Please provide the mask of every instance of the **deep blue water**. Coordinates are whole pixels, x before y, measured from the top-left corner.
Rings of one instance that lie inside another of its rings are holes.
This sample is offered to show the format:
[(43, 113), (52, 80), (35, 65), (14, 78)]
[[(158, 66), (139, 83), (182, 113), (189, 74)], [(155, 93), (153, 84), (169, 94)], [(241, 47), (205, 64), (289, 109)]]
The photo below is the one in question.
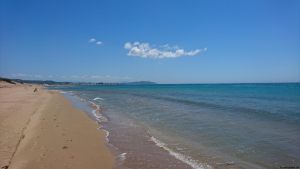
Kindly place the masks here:
[(200, 84), (164, 85), (131, 85), (109, 86), (78, 86), (58, 87), (54, 88), (67, 91), (72, 91), (82, 98), (92, 101), (96, 97), (103, 98), (95, 101), (102, 106), (106, 115), (111, 119), (124, 117), (136, 121), (144, 127), (149, 133), (163, 142), (171, 149), (175, 151), (188, 156), (199, 162), (202, 160), (217, 164), (218, 159), (248, 168), (278, 168), (281, 166), (300, 166), (300, 83), (287, 83), (285, 84)]

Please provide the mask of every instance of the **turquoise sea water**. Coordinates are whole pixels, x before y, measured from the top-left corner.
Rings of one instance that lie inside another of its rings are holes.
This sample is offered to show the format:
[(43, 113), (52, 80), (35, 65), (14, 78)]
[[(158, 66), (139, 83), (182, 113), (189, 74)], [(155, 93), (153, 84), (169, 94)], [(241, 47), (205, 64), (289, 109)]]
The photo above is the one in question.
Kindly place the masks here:
[(170, 154), (194, 168), (231, 168), (278, 168), (286, 166), (295, 167), (300, 166), (300, 83), (287, 83), (285, 84), (200, 84), (164, 85), (130, 85), (108, 86), (80, 86), (54, 87), (54, 89), (69, 91), (83, 99), (94, 102), (100, 106), (108, 120), (104, 125), (111, 134), (112, 143), (130, 157), (130, 151), (134, 154), (134, 145), (128, 149), (127, 143), (122, 144), (119, 140), (129, 135), (146, 133), (156, 144), (171, 152)]

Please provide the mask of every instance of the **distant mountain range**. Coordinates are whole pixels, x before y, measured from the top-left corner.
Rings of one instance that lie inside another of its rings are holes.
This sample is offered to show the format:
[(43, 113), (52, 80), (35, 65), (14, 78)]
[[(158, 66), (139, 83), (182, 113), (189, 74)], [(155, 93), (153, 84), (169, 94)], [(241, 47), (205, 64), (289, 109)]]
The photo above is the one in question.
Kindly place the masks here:
[(61, 82), (49, 80), (30, 80), (16, 79), (12, 79), (0, 77), (0, 81), (4, 81), (12, 84), (19, 83), (39, 84), (48, 85), (151, 85), (156, 84), (155, 82), (147, 81), (125, 82), (121, 82), (117, 83), (117, 82), (112, 83), (104, 82)]

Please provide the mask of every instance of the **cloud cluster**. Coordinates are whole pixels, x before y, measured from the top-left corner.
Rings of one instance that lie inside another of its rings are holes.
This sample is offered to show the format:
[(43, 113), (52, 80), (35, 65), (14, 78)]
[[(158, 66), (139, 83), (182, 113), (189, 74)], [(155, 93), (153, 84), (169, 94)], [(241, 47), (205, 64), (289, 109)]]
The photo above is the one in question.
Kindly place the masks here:
[(180, 48), (177, 46), (173, 46), (173, 47), (167, 44), (162, 46), (157, 47), (153, 47), (148, 43), (142, 43), (138, 42), (130, 43), (132, 42), (127, 42), (124, 44), (124, 48), (128, 50), (128, 54), (126, 55), (132, 56), (136, 56), (146, 58), (160, 58), (158, 59), (165, 58), (175, 58), (183, 56), (194, 56), (206, 51), (207, 51), (207, 48), (191, 50), (192, 51), (185, 51), (184, 49)]
[(102, 45), (104, 43), (101, 41), (96, 40), (98, 39), (92, 38), (90, 40), (89, 38), (89, 43), (93, 43), (97, 45)]
[(34, 78), (38, 79), (43, 78), (43, 75), (37, 74), (29, 74), (19, 73), (15, 73), (17, 74), (12, 74), (9, 76), (16, 78)]
[(128, 76), (123, 76), (107, 75), (91, 74), (93, 75), (88, 74), (62, 75), (54, 75), (48, 74), (50, 75), (31, 74), (17, 73), (13, 73), (15, 74), (5, 74), (7, 75), (0, 74), (0, 76), (11, 78), (17, 78), (31, 80), (47, 80), (66, 81), (72, 81), (92, 82), (102, 82), (100, 81), (109, 82), (116, 82), (132, 80), (134, 79)]
[(81, 74), (83, 75), (73, 75), (61, 77), (62, 79), (66, 79), (70, 81), (74, 81), (91, 82), (117, 82), (124, 81), (133, 80), (133, 78), (126, 76), (120, 76), (104, 75), (94, 74), (90, 75), (86, 74)]

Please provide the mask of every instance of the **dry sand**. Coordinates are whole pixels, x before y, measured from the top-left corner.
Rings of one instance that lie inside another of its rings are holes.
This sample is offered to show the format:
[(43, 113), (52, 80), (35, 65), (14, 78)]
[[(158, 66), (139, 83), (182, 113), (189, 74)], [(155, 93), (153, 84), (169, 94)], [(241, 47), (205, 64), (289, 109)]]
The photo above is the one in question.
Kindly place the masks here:
[(60, 169), (64, 168), (68, 169), (86, 169), (101, 168), (106, 169), (113, 168), (114, 162), (114, 158), (108, 149), (105, 144), (105, 133), (97, 128), (97, 124), (86, 116), (85, 113), (73, 107), (70, 102), (57, 92), (45, 90), (38, 87), (39, 91), (34, 93), (33, 91), (36, 86), (22, 85), (5, 85), (0, 84), (0, 167), (4, 169), (8, 167), (10, 169), (51, 169), (55, 168)]

